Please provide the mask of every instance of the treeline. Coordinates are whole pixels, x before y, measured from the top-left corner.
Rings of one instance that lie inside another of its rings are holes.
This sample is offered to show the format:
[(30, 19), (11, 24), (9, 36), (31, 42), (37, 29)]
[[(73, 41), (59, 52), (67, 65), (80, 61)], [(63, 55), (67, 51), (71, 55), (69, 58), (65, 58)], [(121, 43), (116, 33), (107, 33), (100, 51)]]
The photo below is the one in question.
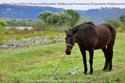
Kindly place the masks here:
[(80, 16), (79, 13), (73, 10), (63, 10), (65, 11), (56, 13), (48, 11), (42, 12), (39, 14), (38, 13), (38, 17), (37, 15), (38, 19), (37, 21), (35, 20), (27, 19), (7, 19), (5, 23), (6, 26), (34, 26), (34, 24), (38, 24), (33, 22), (39, 22), (41, 21), (38, 21), (38, 20), (42, 20), (41, 23), (43, 20), (44, 23), (48, 25), (48, 24), (51, 25), (61, 25), (65, 24), (71, 26), (72, 27), (80, 20)]
[(38, 19), (37, 20), (25, 19), (15, 19), (11, 18), (13, 19), (8, 18), (10, 19), (5, 19), (4, 24), (6, 26), (16, 27), (21, 26), (28, 27), (26, 26), (31, 27), (34, 28), (32, 29), (36, 31), (45, 30), (53, 30), (60, 31), (64, 31), (64, 29), (70, 28), (81, 23), (85, 21), (91, 21), (91, 18), (87, 17), (81, 17), (78, 12), (77, 12), (74, 10), (65, 10), (63, 11), (54, 13), (56, 12), (53, 12), (47, 11), (39, 13), (37, 16)]
[[(4, 29), (5, 26), (9, 26), (16, 27), (21, 26), (28, 27), (26, 26), (31, 27), (32, 27), (32, 30), (37, 31), (45, 30), (49, 30), (53, 31), (51, 30), (58, 31), (64, 31), (66, 29), (74, 27), (74, 26), (84, 22), (87, 21), (94, 21), (89, 17), (85, 17), (87, 16), (81, 17), (79, 14), (79, 13), (74, 10), (65, 10), (63, 11), (54, 13), (56, 12), (53, 12), (47, 11), (39, 13), (37, 16), (38, 19), (37, 20), (25, 19), (0, 19), (0, 30)], [(112, 24), (116, 27), (117, 31), (122, 32), (124, 32), (125, 30), (125, 15), (122, 15), (113, 19), (109, 19), (103, 20), (107, 22), (108, 22)]]

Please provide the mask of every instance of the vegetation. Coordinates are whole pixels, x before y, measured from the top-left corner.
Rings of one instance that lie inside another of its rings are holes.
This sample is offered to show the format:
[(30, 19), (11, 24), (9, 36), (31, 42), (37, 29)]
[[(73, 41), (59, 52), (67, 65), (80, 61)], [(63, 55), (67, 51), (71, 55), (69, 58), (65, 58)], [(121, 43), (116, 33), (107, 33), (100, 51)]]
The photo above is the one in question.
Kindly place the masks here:
[(119, 18), (121, 22), (125, 24), (125, 15), (121, 15)]
[[(50, 81), (52, 83), (69, 83), (73, 82), (84, 83), (124, 83), (125, 81), (124, 76), (125, 78), (125, 51), (124, 53), (125, 46), (125, 42), (124, 44), (125, 38), (125, 33), (118, 33), (117, 36), (116, 43), (114, 49), (113, 66), (113, 70), (110, 72), (104, 72), (100, 69), (102, 69), (104, 65), (104, 57), (101, 51), (100, 50), (96, 51), (95, 50), (94, 63), (94, 75), (90, 76), (91, 75), (83, 76), (82, 77), (83, 68), (82, 57), (80, 56), (81, 54), (77, 45), (77, 43), (75, 46), (72, 51), (72, 55), (71, 56), (65, 56), (64, 52), (65, 48), (65, 43), (57, 43), (49, 45), (41, 45), (28, 48), (22, 48), (4, 49), (0, 48), (0, 83), (37, 83), (35, 82), (45, 83)], [(120, 9), (114, 8), (101, 8), (103, 9), (87, 10), (86, 13), (85, 17), (80, 17), (79, 13), (73, 10), (70, 10), (58, 11), (58, 13), (47, 11), (39, 14), (38, 17), (39, 19), (34, 20), (28, 19), (0, 19), (0, 45), (4, 43), (5, 41), (9, 41), (14, 38), (18, 40), (25, 38), (36, 37), (46, 35), (50, 37), (61, 34), (65, 37), (65, 33), (60, 33), (59, 31), (63, 32), (65, 30), (63, 29), (68, 29), (74, 26), (84, 22), (87, 21), (91, 21), (93, 20), (89, 18), (92, 17), (96, 18), (99, 21), (105, 18), (110, 18), (107, 16), (111, 16), (111, 12), (115, 11), (115, 14), (113, 13), (113, 15), (114, 15), (119, 14), (116, 12)], [(118, 32), (124, 32), (125, 30), (125, 15), (121, 15), (123, 16), (118, 17), (118, 19), (107, 19), (106, 22), (113, 24), (116, 28)], [(30, 11), (26, 12), (27, 9), (34, 11), (35, 11), (34, 7), (24, 7), (26, 14), (22, 17), (30, 15), (33, 17), (31, 12), (29, 15)], [(33, 28), (32, 30), (25, 29), (23, 30), (16, 29), (17, 26), (29, 26)], [(65, 57), (62, 63), (54, 74), (52, 75), (53, 72), (56, 68), (64, 56)], [(16, 7), (14, 5), (13, 8), (6, 6), (8, 7), (7, 11), (12, 15), (13, 13), (12, 9)], [(15, 28), (13, 28), (8, 30), (4, 28), (7, 26), (11, 26)], [(76, 73), (73, 76), (70, 72), (75, 70)], [(85, 10), (80, 13), (85, 14)], [(21, 6), (19, 7), (16, 6), (18, 10), (19, 10)], [(104, 11), (105, 12), (109, 15), (104, 15)], [(20, 10), (17, 14), (21, 14)], [(86, 15), (88, 15), (91, 17), (86, 17)], [(98, 17), (100, 16), (104, 18), (102, 18)], [(38, 10), (40, 9), (38, 6)], [(107, 9), (109, 12), (107, 13)], [(8, 12), (5, 13), (8, 14)], [(98, 11), (97, 13), (95, 12)], [(93, 12), (95, 13), (90, 13)]]
[(0, 30), (4, 30), (5, 29), (4, 26), (5, 28), (4, 20), (2, 19), (0, 19)]
[(79, 21), (80, 17), (79, 13), (73, 10), (66, 10), (63, 12), (65, 12), (71, 16), (71, 19), (69, 19), (70, 26), (72, 27)]
[[(37, 46), (29, 48), (8, 49), (0, 49), (0, 82), (3, 83), (28, 83), (45, 83), (48, 81), (51, 83), (69, 83), (73, 82), (82, 83), (124, 83), (125, 81), (124, 76), (125, 78), (125, 50), (124, 52), (125, 46), (125, 42), (124, 44), (125, 38), (124, 39), (125, 33), (117, 33), (117, 37), (116, 42), (114, 48), (113, 66), (113, 70), (110, 72), (104, 72), (100, 69), (102, 69), (104, 65), (104, 57), (102, 51), (100, 50), (95, 51), (94, 58), (94, 64), (93, 62), (94, 69), (94, 73), (92, 76), (88, 75), (86, 76), (82, 76), (83, 68), (83, 66), (81, 54), (77, 45), (77, 43), (74, 47), (72, 51), (72, 55), (70, 56), (66, 56), (64, 51), (65, 49), (65, 43), (59, 43), (48, 45)], [(50, 76), (55, 69), (57, 67), (64, 55), (65, 57), (62, 63), (55, 73), (54, 73), (51, 78)], [(73, 75), (72, 76), (69, 72), (73, 70), (76, 70), (77, 73)], [(87, 56), (88, 58), (89, 60), (89, 56)]]
[(105, 20), (105, 21), (110, 23), (114, 25), (116, 28), (118, 32), (124, 32), (125, 30), (125, 15), (122, 15), (117, 18), (119, 19), (109, 19)]
[(7, 19), (6, 24), (6, 26), (32, 26), (33, 21), (30, 19)]
[(38, 31), (42, 31), (40, 30), (44, 31), (47, 30), (47, 24), (41, 20), (37, 20), (33, 22), (32, 25), (33, 30)]
[(57, 25), (68, 24), (72, 27), (77, 23), (80, 18), (79, 12), (78, 14), (76, 11), (72, 10), (66, 10), (63, 12), (55, 13), (47, 11), (39, 14), (38, 17), (38, 18), (43, 20), (45, 23), (55, 25), (56, 24)]

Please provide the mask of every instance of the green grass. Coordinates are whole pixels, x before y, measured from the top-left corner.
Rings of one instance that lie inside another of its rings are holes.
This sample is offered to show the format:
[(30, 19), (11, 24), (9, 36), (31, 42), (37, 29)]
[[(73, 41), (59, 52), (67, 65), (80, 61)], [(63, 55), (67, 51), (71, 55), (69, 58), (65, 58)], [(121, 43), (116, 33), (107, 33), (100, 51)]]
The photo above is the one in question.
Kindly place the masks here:
[[(113, 70), (110, 72), (103, 72), (102, 69), (104, 65), (104, 58), (103, 54), (101, 50), (96, 50), (94, 54), (94, 61), (93, 65), (94, 69), (94, 73), (91, 77), (91, 75), (82, 76), (83, 68), (82, 57), (78, 47), (77, 44), (74, 47), (70, 56), (66, 56), (64, 51), (65, 49), (65, 43), (59, 43), (48, 45), (44, 45), (36, 46), (29, 48), (8, 49), (0, 49), (0, 83), (45, 83), (48, 81), (50, 81), (47, 83), (70, 83), (74, 82), (83, 83), (124, 83), (125, 81), (125, 41), (125, 33), (118, 33), (117, 36), (116, 42), (114, 48), (113, 66)], [(64, 56), (65, 57), (62, 63), (55, 73), (54, 73), (52, 77), (50, 79), (50, 76), (58, 65)], [(74, 75), (70, 75), (68, 71), (75, 70), (78, 72)], [(89, 56), (87, 52), (87, 58), (88, 70), (89, 68)]]

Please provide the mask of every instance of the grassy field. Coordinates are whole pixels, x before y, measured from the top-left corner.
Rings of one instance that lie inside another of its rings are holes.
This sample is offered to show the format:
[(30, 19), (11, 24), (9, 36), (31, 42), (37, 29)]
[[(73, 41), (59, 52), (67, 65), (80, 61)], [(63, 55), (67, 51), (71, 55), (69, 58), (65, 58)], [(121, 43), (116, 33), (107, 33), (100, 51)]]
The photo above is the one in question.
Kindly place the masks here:
[[(65, 43), (59, 43), (48, 45), (42, 45), (29, 48), (8, 49), (0, 49), (0, 83), (48, 83), (46, 82), (51, 83), (84, 83), (125, 83), (125, 33), (118, 33), (117, 36), (116, 42), (114, 48), (113, 66), (113, 70), (110, 72), (103, 72), (102, 69), (104, 65), (104, 58), (103, 54), (101, 50), (96, 50), (94, 54), (94, 61), (93, 65), (94, 69), (94, 73), (95, 74), (91, 75), (82, 76), (83, 68), (82, 57), (78, 47), (77, 44), (74, 47), (70, 56), (66, 55), (66, 57), (64, 51), (65, 49)], [(65, 57), (64, 59), (62, 63), (57, 70), (51, 77), (51, 75), (60, 62), (64, 55)], [(72, 75), (68, 72), (75, 70), (77, 73), (73, 75)], [(87, 55), (87, 62), (89, 58), (88, 52)], [(88, 64), (88, 69), (89, 67), (89, 62)]]

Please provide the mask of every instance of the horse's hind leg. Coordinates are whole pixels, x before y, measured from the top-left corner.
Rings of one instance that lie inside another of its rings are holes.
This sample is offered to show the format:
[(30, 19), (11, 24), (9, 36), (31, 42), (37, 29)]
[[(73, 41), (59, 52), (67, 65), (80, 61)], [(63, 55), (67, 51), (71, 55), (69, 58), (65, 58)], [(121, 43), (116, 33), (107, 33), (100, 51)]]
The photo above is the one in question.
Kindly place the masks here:
[(109, 43), (109, 45), (107, 47), (109, 58), (109, 71), (112, 70), (112, 62), (113, 54), (113, 50), (114, 42), (113, 42)]
[(103, 70), (106, 71), (108, 67), (109, 59), (108, 51), (107, 50), (105, 46), (102, 50), (104, 54), (105, 58), (105, 64)]

